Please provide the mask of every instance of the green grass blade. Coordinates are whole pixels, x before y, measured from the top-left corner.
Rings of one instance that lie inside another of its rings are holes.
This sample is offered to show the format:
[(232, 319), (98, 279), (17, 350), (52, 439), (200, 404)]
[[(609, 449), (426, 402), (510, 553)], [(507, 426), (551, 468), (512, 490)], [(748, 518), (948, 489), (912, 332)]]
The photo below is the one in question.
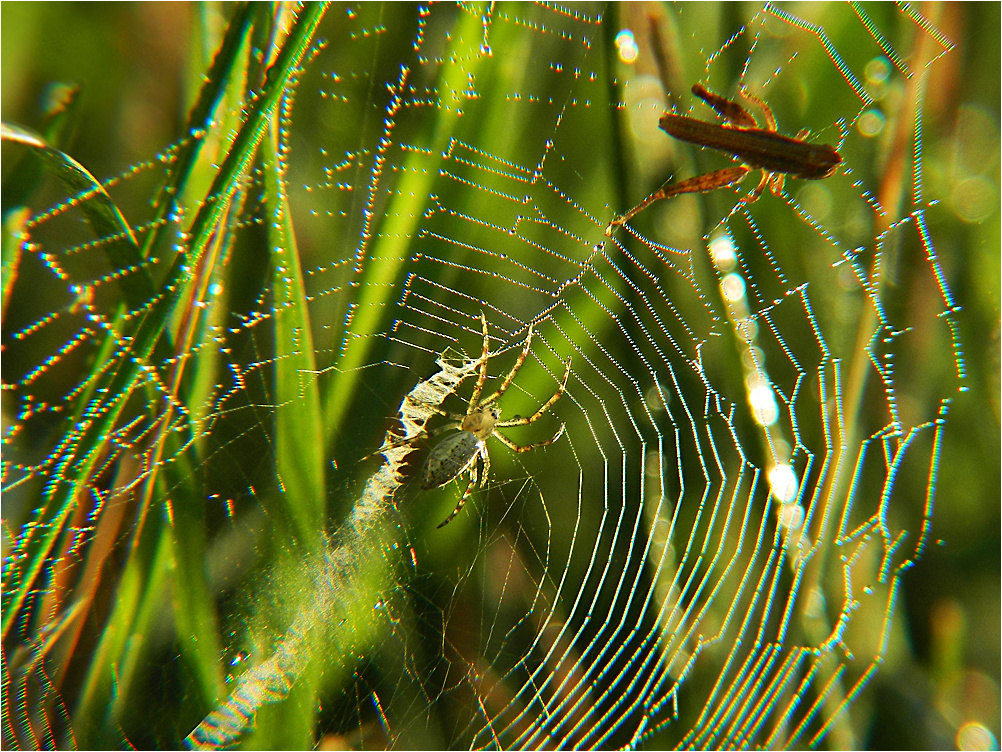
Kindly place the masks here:
[(138, 270), (137, 274), (121, 275), (120, 282), (125, 300), (130, 306), (138, 307), (148, 300), (154, 289), (152, 281), (142, 264), (138, 244), (132, 230), (122, 213), (103, 187), (86, 168), (69, 155), (48, 144), (42, 136), (20, 126), (8, 123), (0, 123), (0, 136), (2, 140), (31, 147), (45, 162), (65, 186), (68, 194), (74, 196), (92, 227), (96, 237), (112, 239), (104, 246), (111, 268), (134, 268)]
[(33, 527), (18, 542), (17, 559), (26, 562), (23, 568), (12, 567), (6, 571), (3, 616), (3, 635), (7, 634), (51, 551), (78, 497), (85, 494), (95, 471), (100, 465), (127, 400), (139, 383), (156, 344), (167, 328), (175, 308), (190, 283), (187, 272), (197, 265), (244, 178), (269, 121), (273, 117), (285, 87), (303, 59), (325, 9), (324, 5), (308, 5), (303, 8), (275, 64), (270, 68), (263, 92), (250, 110), (246, 121), (221, 167), (190, 231), (191, 243), (174, 261), (146, 314), (141, 319), (127, 351), (121, 352), (116, 365), (108, 369), (101, 380), (100, 401), (89, 406), (80, 425), (62, 445), (54, 480), (46, 490), (46, 499)]
[(275, 435), (276, 469), (282, 493), (282, 507), (288, 517), (290, 537), (311, 551), (319, 550), (325, 514), (325, 481), (322, 424), (317, 380), (309, 375), (315, 369), (314, 350), (306, 292), (287, 196), (284, 189), (275, 136), (265, 141), (262, 148), (267, 210), (272, 219), (269, 225), (272, 260), (272, 287), (275, 298)]

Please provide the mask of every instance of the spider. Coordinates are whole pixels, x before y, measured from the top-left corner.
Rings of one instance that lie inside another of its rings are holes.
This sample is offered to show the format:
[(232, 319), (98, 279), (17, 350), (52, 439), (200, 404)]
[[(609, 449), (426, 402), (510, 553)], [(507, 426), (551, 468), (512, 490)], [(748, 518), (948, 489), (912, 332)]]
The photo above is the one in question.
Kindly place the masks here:
[[(434, 433), (454, 428), (459, 430), (441, 441), (431, 451), (421, 476), (421, 488), (426, 490), (443, 486), (468, 471), (470, 480), (455, 509), (437, 528), (443, 528), (461, 511), (472, 489), (478, 484), (484, 487), (490, 468), (490, 459), (486, 442), (492, 435), (517, 454), (552, 444), (563, 434), (563, 424), (553, 437), (548, 440), (523, 446), (515, 443), (496, 429), (531, 424), (541, 417), (563, 394), (570, 370), (570, 356), (565, 363), (565, 370), (559, 386), (552, 396), (529, 417), (517, 417), (507, 420), (499, 420), (501, 411), (496, 402), (510, 386), (529, 353), (533, 330), (531, 324), (522, 351), (514, 365), (497, 390), (484, 399), (480, 399), (487, 376), (487, 366), (490, 355), (487, 318), (481, 313), (482, 328), (484, 337), (478, 378), (464, 414), (439, 411), (454, 422), (437, 429)], [(482, 462), (482, 468), (478, 468), (478, 457)]]

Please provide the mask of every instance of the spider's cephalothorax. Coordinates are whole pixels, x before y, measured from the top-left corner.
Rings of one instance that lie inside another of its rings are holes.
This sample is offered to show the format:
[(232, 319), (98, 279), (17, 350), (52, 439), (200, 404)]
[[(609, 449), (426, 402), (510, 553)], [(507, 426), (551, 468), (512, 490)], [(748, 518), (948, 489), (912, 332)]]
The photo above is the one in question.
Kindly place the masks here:
[[(459, 513), (472, 489), (477, 485), (484, 486), (491, 466), (486, 442), (492, 435), (517, 453), (552, 444), (563, 434), (563, 425), (549, 440), (523, 446), (516, 444), (499, 432), (498, 428), (527, 425), (536, 421), (559, 399), (565, 388), (570, 369), (570, 357), (566, 362), (564, 374), (556, 392), (528, 418), (517, 417), (504, 421), (500, 420), (500, 410), (495, 403), (511, 384), (529, 353), (533, 329), (529, 328), (523, 349), (511, 370), (496, 391), (481, 401), (480, 396), (487, 378), (487, 365), (489, 357), (489, 340), (486, 318), (481, 314), (484, 338), (478, 378), (465, 415), (443, 412), (446, 416), (455, 421), (437, 430), (458, 429), (456, 433), (442, 440), (432, 449), (422, 473), (421, 489), (430, 489), (444, 485), (466, 472), (470, 473), (470, 480), (454, 511), (438, 527), (444, 526)], [(478, 467), (477, 458), (482, 461), (482, 468)]]

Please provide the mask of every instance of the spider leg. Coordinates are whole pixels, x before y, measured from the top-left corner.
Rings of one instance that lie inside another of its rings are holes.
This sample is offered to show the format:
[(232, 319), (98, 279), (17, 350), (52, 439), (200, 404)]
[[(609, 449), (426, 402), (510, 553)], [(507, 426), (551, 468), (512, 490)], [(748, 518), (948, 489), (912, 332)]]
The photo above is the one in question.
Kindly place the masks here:
[(755, 189), (741, 198), (738, 205), (747, 205), (756, 202), (768, 185), (774, 174), (763, 169), (762, 173), (762, 177)]
[(480, 455), (483, 461), (482, 474), (480, 481), (481, 488), (485, 485), (488, 478), (490, 467), (490, 458), (486, 443), (484, 443), (480, 450)]
[(782, 173), (774, 173), (770, 181), (770, 188), (773, 195), (782, 196), (786, 175)]
[(480, 359), (480, 367), (477, 381), (476, 383), (468, 405), (467, 415), (472, 414), (477, 406), (485, 382), (487, 377), (487, 372), (489, 353), (489, 338), (487, 321), (483, 312), (481, 311), (482, 330), (484, 336), (482, 353)]
[(704, 193), (734, 185), (741, 181), (753, 169), (745, 165), (732, 166), (681, 181), (677, 183), (667, 184), (653, 193), (636, 206), (624, 214), (614, 218), (606, 228), (605, 233), (607, 237), (611, 237), (614, 227), (622, 225), (655, 202), (686, 193)]
[(516, 444), (503, 434), (496, 432), (493, 435), (514, 452), (521, 453), (552, 444), (560, 438), (564, 432), (565, 426), (562, 424), (561, 426), (553, 437), (545, 441), (523, 446)]
[(571, 358), (569, 356), (565, 363), (565, 370), (560, 384), (557, 390), (544, 404), (539, 407), (533, 415), (525, 418), (514, 418), (510, 420), (497, 422), (494, 427), (496, 428), (527, 425), (534, 422), (542, 416), (563, 394), (570, 371)]
[(701, 99), (712, 108), (723, 118), (737, 127), (754, 128), (757, 124), (753, 116), (737, 102), (725, 98), (706, 89), (697, 83), (691, 89), (692, 93)]
[[(477, 464), (474, 462), (470, 469), (470, 479), (464, 492), (460, 498), (455, 508), (449, 516), (441, 523), (435, 529), (440, 529), (454, 519), (461, 510), (472, 490), (476, 486), (478, 478)], [(486, 473), (483, 478), (486, 479)]]
[(460, 429), (462, 424), (462, 420), (464, 416), (449, 414), (450, 419), (451, 418), (456, 422), (450, 422), (431, 430), (425, 430), (424, 433), (429, 437), (434, 437), (450, 429)]
[(759, 107), (762, 112), (767, 125), (767, 130), (774, 131), (778, 130), (775, 118), (769, 106), (762, 100), (746, 91), (744, 87), (741, 87), (740, 94), (745, 100), (753, 103)]
[(483, 407), (492, 403), (498, 399), (506, 390), (510, 385), (524, 362), (528, 354), (531, 342), (533, 331), (532, 325), (530, 324), (522, 351), (511, 370), (505, 378), (497, 390), (479, 403), (478, 407)]
[(444, 416), (448, 418), (453, 421), (456, 421), (460, 423), (469, 415), (465, 414), (460, 414), (447, 411), (436, 408), (431, 408), (438, 414)]
[(359, 461), (364, 461), (384, 452), (402, 446), (412, 443), (422, 435), (432, 438), (449, 429), (457, 429), (461, 428), (462, 421), (466, 416), (450, 413), (440, 412), (450, 418), (451, 422), (443, 425), (431, 430), (424, 429), (419, 433), (409, 438), (396, 435), (392, 435), (389, 441), (384, 439), (384, 443), (375, 451), (361, 458)]

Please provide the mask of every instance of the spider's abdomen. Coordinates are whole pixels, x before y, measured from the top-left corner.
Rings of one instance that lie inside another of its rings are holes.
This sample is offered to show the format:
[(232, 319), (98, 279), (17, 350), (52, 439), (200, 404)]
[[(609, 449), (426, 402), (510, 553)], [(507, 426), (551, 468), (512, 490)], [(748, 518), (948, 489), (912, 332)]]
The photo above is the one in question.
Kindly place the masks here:
[(460, 430), (444, 439), (433, 448), (425, 465), (421, 481), (421, 488), (426, 490), (439, 487), (451, 481), (468, 469), (484, 446), (484, 442), (468, 431)]

